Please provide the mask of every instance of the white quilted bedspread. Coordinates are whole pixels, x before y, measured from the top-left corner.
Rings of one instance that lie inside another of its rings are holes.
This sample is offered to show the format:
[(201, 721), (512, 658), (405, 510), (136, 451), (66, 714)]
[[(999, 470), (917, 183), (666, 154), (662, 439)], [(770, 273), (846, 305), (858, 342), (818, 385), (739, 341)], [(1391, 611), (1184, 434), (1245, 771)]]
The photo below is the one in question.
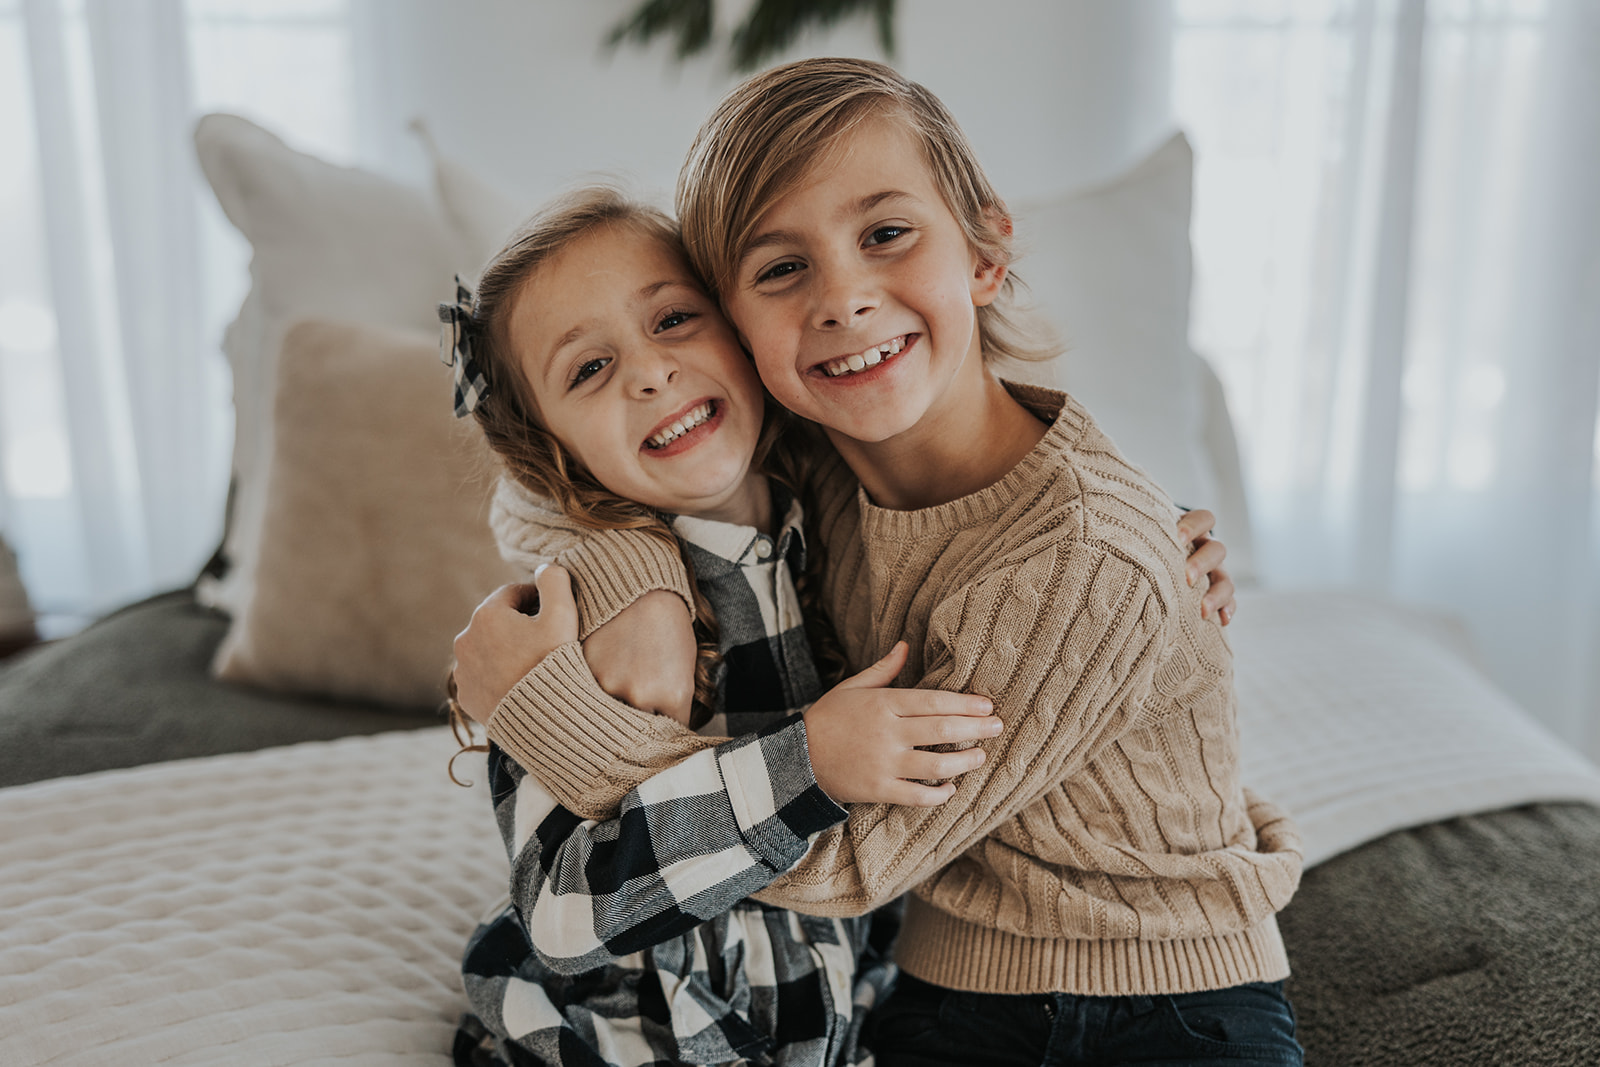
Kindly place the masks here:
[[(483, 788), (463, 789), (447, 780), (444, 765), (456, 746), (443, 729), (317, 743), (49, 781), (0, 792), (0, 1065), (238, 1064), (247, 1067), (299, 1064), (448, 1065), (450, 1038), (465, 1003), (457, 970), (461, 949), (478, 916), (505, 890), (507, 865)], [(482, 780), (481, 761), (463, 757), (457, 776)]]
[[(449, 783), (443, 768), (455, 745), (443, 729), (359, 738), (119, 771), (0, 790), (0, 1066), (195, 1064), (449, 1064), (449, 1043), (464, 1003), (457, 971), (460, 950), (477, 917), (505, 891), (506, 865), (482, 786), (468, 791)], [(1600, 773), (1540, 729), (1417, 620), (1398, 610), (1349, 596), (1251, 595), (1230, 632), (1236, 652), (1246, 782), (1294, 811), (1313, 863), (1399, 827), (1538, 800), (1600, 800)]]

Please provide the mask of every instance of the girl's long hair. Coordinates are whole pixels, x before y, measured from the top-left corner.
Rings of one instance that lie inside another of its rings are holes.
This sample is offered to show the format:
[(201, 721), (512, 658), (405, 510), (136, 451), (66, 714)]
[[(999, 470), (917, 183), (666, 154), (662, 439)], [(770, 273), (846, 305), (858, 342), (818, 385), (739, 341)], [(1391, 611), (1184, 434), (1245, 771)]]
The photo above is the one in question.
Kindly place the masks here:
[[(518, 298), (540, 266), (587, 234), (607, 227), (625, 227), (660, 243), (688, 264), (678, 229), (665, 213), (633, 200), (610, 186), (590, 186), (565, 194), (529, 220), (487, 264), (479, 280), (469, 328), (474, 355), (487, 381), (487, 391), (472, 413), (507, 474), (529, 490), (552, 501), (572, 520), (593, 530), (639, 530), (678, 548), (694, 591), (695, 625), (698, 649), (695, 673), (696, 718), (703, 719), (715, 703), (720, 652), (714, 611), (695, 585), (692, 564), (661, 512), (610, 492), (543, 426), (529, 384), (510, 342), (509, 319)], [(833, 680), (842, 677), (844, 658), (820, 605), (821, 545), (808, 529), (806, 573), (794, 577), (818, 669)], [(768, 396), (763, 427), (751, 466), (786, 484), (808, 505), (798, 441), (785, 432), (794, 419)], [(808, 526), (815, 511), (807, 506)]]

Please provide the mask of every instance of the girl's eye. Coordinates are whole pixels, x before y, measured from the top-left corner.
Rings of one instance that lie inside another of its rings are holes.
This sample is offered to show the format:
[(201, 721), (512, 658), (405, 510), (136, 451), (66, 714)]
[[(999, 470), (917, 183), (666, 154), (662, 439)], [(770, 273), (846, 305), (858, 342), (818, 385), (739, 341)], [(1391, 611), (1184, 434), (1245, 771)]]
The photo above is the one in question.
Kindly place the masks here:
[(774, 265), (759, 274), (756, 278), (757, 284), (769, 281), (780, 279), (798, 271), (801, 265), (793, 261), (785, 261)]
[(657, 325), (655, 332), (659, 333), (673, 329), (686, 323), (695, 317), (692, 312), (684, 311), (673, 311), (666, 314)]
[(908, 231), (908, 227), (896, 225), (888, 225), (875, 228), (869, 236), (866, 243), (870, 245), (876, 245), (888, 243), (900, 237)]
[(589, 360), (579, 365), (576, 369), (569, 384), (569, 388), (573, 388), (581, 384), (589, 378), (598, 373), (611, 361), (610, 357), (602, 357)]

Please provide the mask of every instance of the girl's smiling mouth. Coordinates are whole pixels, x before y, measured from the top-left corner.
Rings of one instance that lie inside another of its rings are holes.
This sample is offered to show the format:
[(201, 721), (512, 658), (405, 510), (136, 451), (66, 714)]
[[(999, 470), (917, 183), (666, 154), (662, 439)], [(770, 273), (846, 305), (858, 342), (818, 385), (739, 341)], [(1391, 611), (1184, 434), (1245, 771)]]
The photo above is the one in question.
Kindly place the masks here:
[(642, 450), (655, 455), (674, 455), (688, 449), (705, 434), (697, 431), (713, 426), (723, 413), (723, 404), (715, 399), (707, 398), (694, 403), (662, 423), (655, 430), (643, 443)]
[(813, 373), (818, 371), (830, 378), (844, 377), (856, 374), (888, 362), (914, 343), (919, 335), (908, 334), (895, 337), (857, 353), (831, 360), (813, 368)]

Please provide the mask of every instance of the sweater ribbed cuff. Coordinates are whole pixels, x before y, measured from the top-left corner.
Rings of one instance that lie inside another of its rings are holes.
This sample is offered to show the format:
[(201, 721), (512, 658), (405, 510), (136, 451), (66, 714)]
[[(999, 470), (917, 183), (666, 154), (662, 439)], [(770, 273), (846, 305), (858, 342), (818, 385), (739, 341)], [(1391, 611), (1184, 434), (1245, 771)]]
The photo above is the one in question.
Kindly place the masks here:
[(667, 734), (683, 732), (675, 721), (636, 710), (612, 697), (598, 686), (577, 642), (569, 642), (548, 655), (505, 696), (486, 724), (488, 736), (540, 782), (562, 806), (586, 818), (612, 814), (633, 783), (606, 773), (622, 756), (660, 743)]
[(660, 589), (675, 593), (683, 599), (692, 618), (694, 614), (694, 597), (682, 558), (676, 548), (657, 537), (630, 530), (622, 530), (592, 536), (560, 554), (557, 561), (573, 575), (580, 627), (580, 639), (587, 637), (647, 592)]
[(1176, 941), (1031, 938), (969, 923), (937, 908), (913, 894), (908, 899), (904, 923), (896, 946), (896, 962), (908, 973), (933, 984), (964, 991), (1015, 994), (1062, 992), (1078, 995), (1109, 996), (1181, 994), (1287, 978), (1290, 968), (1274, 916), (1236, 934)]

